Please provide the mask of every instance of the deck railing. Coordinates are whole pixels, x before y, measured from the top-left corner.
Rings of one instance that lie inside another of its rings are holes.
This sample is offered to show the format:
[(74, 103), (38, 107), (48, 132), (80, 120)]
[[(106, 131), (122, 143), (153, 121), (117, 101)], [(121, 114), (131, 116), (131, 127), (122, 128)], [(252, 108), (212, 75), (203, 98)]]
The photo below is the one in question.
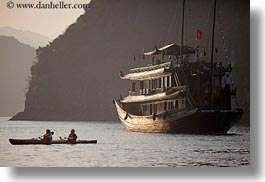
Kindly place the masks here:
[(186, 89), (186, 86), (184, 85), (185, 86), (173, 87), (167, 87), (166, 89), (166, 87), (154, 89), (150, 90), (151, 89), (142, 89), (134, 91), (135, 92), (129, 91), (129, 95), (133, 96), (142, 95), (150, 95), (166, 92), (170, 91), (170, 89), (174, 89), (176, 91), (184, 91), (185, 93)]

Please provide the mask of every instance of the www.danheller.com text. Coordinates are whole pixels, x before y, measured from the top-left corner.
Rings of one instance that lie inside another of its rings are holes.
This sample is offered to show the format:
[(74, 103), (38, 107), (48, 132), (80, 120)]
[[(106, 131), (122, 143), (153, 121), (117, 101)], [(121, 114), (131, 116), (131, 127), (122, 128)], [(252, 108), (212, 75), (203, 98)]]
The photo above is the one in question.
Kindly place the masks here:
[(88, 2), (87, 4), (83, 3), (69, 3), (62, 1), (57, 2), (51, 1), (39, 1), (35, 3), (27, 3), (19, 2), (21, 3), (16, 3), (12, 1), (8, 1), (6, 4), (6, 7), (10, 9), (16, 8), (19, 9), (85, 9), (90, 7), (90, 5)]

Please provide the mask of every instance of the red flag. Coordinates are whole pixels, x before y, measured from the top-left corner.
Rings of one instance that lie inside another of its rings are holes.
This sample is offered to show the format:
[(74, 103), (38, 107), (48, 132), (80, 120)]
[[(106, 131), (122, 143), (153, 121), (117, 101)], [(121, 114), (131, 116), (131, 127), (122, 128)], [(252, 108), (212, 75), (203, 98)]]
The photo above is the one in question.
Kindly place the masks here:
[(198, 28), (197, 33), (197, 39), (202, 39), (202, 33)]

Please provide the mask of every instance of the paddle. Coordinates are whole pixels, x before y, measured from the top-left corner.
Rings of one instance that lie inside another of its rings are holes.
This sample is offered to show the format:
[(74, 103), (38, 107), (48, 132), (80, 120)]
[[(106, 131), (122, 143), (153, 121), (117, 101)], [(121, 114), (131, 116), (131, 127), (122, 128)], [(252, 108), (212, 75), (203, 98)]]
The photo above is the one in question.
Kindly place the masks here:
[(40, 137), (32, 138), (33, 139), (37, 139), (35, 140), (40, 139), (41, 139), (42, 136), (38, 136)]
[(67, 140), (67, 138), (66, 137), (62, 138), (60, 135), (59, 139), (62, 140)]
[(75, 144), (77, 142), (75, 141), (68, 140), (68, 138), (66, 137), (62, 138), (60, 135), (59, 139), (64, 141), (68, 141), (69, 144)]
[[(31, 138), (33, 139), (37, 139), (42, 140), (43, 138), (43, 136), (40, 136), (36, 138)], [(52, 130), (51, 135), (54, 135), (54, 132)]]

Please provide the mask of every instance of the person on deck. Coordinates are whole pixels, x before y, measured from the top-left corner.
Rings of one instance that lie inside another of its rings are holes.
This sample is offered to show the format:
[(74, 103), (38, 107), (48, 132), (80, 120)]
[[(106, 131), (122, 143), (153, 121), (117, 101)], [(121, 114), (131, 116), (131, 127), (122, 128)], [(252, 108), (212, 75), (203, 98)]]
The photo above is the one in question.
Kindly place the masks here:
[(230, 86), (232, 85), (232, 81), (230, 76), (228, 72), (224, 78), (224, 85), (225, 85), (224, 89), (225, 105), (225, 109), (231, 109), (231, 95)]
[(232, 81), (230, 76), (228, 72), (224, 78), (225, 90), (229, 90), (230, 92), (230, 85), (232, 85)]
[(77, 139), (77, 135), (75, 134), (75, 130), (73, 129), (72, 128), (71, 132), (68, 137), (68, 142), (71, 143), (75, 143)]
[(47, 129), (45, 134), (44, 134), (42, 139), (40, 140), (47, 142), (51, 142), (52, 140), (52, 134), (53, 136), (54, 132), (52, 132), (48, 129)]

